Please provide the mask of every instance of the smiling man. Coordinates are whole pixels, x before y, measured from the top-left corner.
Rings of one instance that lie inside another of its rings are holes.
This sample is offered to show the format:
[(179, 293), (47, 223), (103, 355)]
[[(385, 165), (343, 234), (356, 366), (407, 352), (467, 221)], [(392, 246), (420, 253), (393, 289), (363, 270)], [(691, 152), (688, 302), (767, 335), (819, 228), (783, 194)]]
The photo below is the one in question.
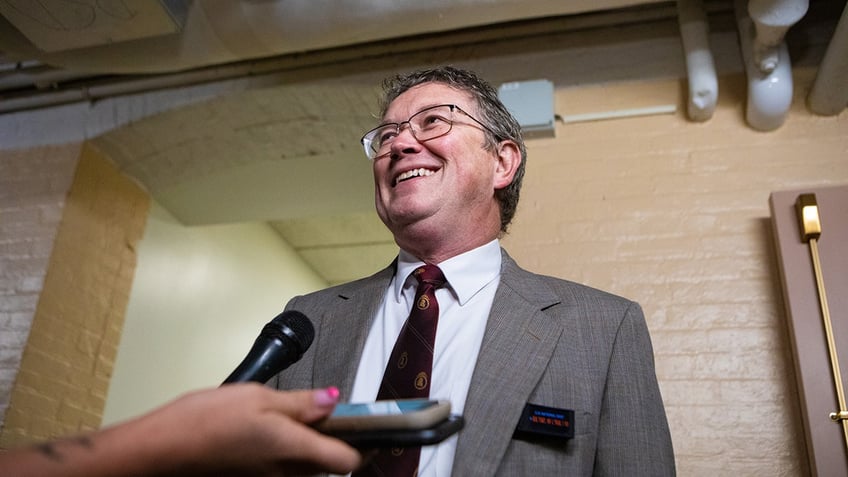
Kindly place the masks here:
[(491, 86), (471, 72), (449, 66), (416, 72), (386, 80), (382, 123), (361, 138), (374, 172), (376, 209), (400, 248), (396, 261), (371, 277), (290, 300), (286, 308), (300, 310), (315, 321), (316, 343), (301, 361), (270, 381), (280, 389), (339, 386), (344, 400), (361, 401), (418, 397), (451, 400), (454, 412), (463, 414), (467, 424), (459, 434), (436, 446), (383, 450), (355, 476), (413, 476), (674, 475), (674, 457), (665, 413), (655, 374), (651, 342), (641, 308), (635, 302), (565, 280), (534, 274), (520, 268), (498, 244), (515, 214), (527, 155), (516, 120), (510, 115)]

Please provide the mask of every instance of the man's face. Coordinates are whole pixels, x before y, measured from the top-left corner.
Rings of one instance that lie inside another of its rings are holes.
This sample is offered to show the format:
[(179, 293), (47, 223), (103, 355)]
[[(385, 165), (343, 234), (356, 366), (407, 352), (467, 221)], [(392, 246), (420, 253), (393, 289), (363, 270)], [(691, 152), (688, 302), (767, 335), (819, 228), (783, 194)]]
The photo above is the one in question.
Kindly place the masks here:
[[(391, 154), (376, 158), (373, 162), (376, 207), (378, 214), (390, 230), (396, 234), (412, 224), (422, 231), (447, 231), (461, 238), (472, 240), (479, 233), (491, 234), (491, 219), (499, 217), (499, 210), (494, 196), (497, 155), (486, 147), (485, 129), (469, 118), (457, 112), (451, 131), (447, 134), (424, 142), (417, 141), (406, 124), (391, 145)], [(440, 83), (426, 83), (409, 89), (390, 103), (383, 122), (402, 122), (427, 107), (443, 104), (454, 104), (479, 119), (476, 103), (469, 94)], [(500, 220), (495, 219), (497, 228)]]

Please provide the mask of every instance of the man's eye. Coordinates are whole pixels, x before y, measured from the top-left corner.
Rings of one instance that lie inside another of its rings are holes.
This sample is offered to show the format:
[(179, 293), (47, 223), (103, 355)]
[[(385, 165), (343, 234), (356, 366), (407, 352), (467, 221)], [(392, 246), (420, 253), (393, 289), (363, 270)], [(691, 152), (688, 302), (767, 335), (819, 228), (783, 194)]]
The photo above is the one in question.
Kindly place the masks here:
[(443, 116), (435, 114), (431, 114), (424, 117), (421, 122), (421, 127), (425, 128), (437, 126), (446, 122), (446, 120)]
[(391, 130), (387, 130), (382, 132), (378, 137), (378, 142), (381, 144), (392, 140), (397, 134), (396, 130), (392, 129)]

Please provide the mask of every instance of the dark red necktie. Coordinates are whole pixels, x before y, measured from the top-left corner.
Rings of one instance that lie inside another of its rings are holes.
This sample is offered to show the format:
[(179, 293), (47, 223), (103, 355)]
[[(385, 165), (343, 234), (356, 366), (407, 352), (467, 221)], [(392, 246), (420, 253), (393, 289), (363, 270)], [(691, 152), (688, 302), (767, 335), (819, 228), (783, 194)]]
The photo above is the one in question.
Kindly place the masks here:
[[(414, 271), (413, 275), (419, 282), (411, 312), (398, 337), (386, 367), (377, 400), (417, 398), (425, 398), (429, 396), (435, 338), (439, 314), (439, 308), (434, 291), (445, 284), (446, 280), (440, 269), (434, 265), (425, 264)], [(382, 449), (364, 468), (354, 473), (352, 477), (411, 477), (417, 475), (420, 452), (420, 447)]]

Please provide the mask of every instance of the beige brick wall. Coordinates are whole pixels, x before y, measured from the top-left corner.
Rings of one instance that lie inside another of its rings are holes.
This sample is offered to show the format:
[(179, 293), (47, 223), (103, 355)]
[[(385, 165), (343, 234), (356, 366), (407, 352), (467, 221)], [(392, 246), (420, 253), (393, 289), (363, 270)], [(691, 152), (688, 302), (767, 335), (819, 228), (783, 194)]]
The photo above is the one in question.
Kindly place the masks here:
[(0, 151), (0, 424), (8, 406), (12, 388), (29, 332), (63, 210), (67, 193), (71, 185), (80, 153), (79, 143), (60, 146), (36, 148), (25, 150)]
[(8, 448), (22, 443), (99, 428), (135, 266), (135, 247), (142, 234), (149, 205), (148, 195), (114, 167), (112, 163), (92, 147), (84, 145), (66, 202), (39, 299), (0, 437), (0, 447)]
[[(774, 246), (770, 229), (768, 199), (771, 191), (848, 183), (848, 114), (826, 118), (809, 115), (803, 104), (813, 72), (797, 71), (796, 98), (785, 126), (771, 133), (753, 131), (743, 123), (745, 87), (742, 77), (724, 78), (720, 83), (720, 103), (712, 120), (702, 124), (687, 122), (682, 114), (559, 125), (556, 138), (530, 141), (526, 181), (516, 221), (504, 245), (526, 268), (591, 284), (642, 302), (653, 338), (658, 374), (670, 422), (680, 476), (807, 475), (808, 471)], [(557, 92), (559, 114), (581, 113), (592, 107), (642, 107), (672, 101), (685, 111), (684, 84), (674, 82), (584, 88)]]

